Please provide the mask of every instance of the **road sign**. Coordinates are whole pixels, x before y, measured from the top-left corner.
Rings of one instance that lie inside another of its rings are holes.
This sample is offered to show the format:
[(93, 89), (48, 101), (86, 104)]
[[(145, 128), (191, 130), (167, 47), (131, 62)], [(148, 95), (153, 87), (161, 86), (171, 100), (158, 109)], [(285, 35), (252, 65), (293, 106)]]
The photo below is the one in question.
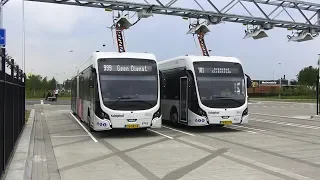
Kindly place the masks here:
[(0, 45), (6, 45), (6, 30), (2, 28), (0, 28)]

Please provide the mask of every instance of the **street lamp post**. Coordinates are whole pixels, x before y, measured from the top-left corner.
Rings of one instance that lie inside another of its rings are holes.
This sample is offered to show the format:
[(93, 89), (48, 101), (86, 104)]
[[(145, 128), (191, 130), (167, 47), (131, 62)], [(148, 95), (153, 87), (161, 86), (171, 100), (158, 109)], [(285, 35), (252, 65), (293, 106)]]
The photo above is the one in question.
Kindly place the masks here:
[(320, 54), (318, 54), (318, 63), (317, 61), (318, 69), (318, 73), (316, 85), (316, 94), (317, 98), (316, 96), (317, 100), (317, 108), (316, 112), (317, 110), (316, 114), (319, 115), (319, 87), (320, 73)]
[(273, 72), (273, 82), (275, 80), (274, 77), (274, 69)]
[(280, 82), (279, 95), (279, 99), (281, 99), (281, 95), (282, 83), (282, 77), (281, 73), (282, 75), (281, 70), (281, 63), (278, 63), (280, 67), (279, 71), (280, 73), (280, 77), (279, 82), (280, 80), (279, 84)]

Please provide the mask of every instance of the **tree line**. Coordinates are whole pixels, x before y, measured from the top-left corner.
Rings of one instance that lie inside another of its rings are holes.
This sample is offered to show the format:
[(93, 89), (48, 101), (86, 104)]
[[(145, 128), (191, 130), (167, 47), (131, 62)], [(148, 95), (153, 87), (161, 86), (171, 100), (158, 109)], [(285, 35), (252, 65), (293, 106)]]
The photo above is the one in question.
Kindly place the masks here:
[(40, 98), (44, 96), (48, 91), (52, 90), (59, 89), (60, 93), (59, 91), (60, 96), (70, 96), (71, 81), (67, 79), (61, 84), (59, 84), (55, 78), (49, 79), (49, 81), (47, 77), (43, 77), (40, 75), (33, 74), (29, 74), (26, 78), (26, 97), (29, 98)]

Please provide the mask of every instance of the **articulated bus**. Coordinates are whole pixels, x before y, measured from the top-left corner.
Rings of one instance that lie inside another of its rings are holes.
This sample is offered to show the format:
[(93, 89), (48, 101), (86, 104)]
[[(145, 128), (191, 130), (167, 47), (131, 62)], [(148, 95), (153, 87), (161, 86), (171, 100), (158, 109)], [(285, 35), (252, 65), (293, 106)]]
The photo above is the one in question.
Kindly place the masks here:
[(162, 115), (164, 120), (169, 120), (176, 123), (184, 124), (190, 126), (203, 126), (210, 125), (223, 126), (227, 124), (235, 124), (248, 123), (248, 102), (246, 81), (251, 81), (250, 77), (244, 74), (240, 60), (232, 57), (204, 56), (182, 56), (171, 59), (158, 62), (158, 66), (161, 74), (161, 99)]
[(78, 116), (80, 120), (88, 124), (91, 131), (97, 131), (110, 130), (116, 128), (137, 128), (141, 129), (154, 128), (161, 128), (162, 122), (162, 118), (160, 104), (160, 87), (159, 72), (155, 56), (147, 53), (131, 53), (127, 52), (123, 53), (113, 52), (95, 52), (79, 69), (77, 74), (72, 80), (72, 91), (71, 108), (74, 114)]

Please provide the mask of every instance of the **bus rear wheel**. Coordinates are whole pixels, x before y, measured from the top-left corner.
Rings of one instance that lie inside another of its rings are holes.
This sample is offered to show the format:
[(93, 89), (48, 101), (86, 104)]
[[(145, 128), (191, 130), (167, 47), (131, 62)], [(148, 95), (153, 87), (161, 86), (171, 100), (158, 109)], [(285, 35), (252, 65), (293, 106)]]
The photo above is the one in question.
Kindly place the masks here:
[(170, 119), (173, 124), (177, 124), (178, 122), (178, 113), (174, 110), (171, 114)]

